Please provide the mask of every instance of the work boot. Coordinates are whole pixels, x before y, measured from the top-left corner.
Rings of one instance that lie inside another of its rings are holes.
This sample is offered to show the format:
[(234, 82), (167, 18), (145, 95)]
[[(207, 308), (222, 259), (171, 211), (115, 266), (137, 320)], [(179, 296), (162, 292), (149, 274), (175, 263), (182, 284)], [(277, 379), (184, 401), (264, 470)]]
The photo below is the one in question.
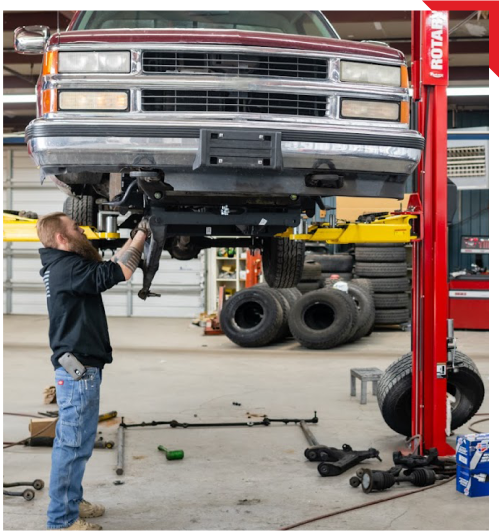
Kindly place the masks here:
[(105, 511), (105, 507), (101, 504), (95, 503), (91, 503), (85, 500), (82, 500), (79, 505), (79, 514), (80, 518), (90, 518), (99, 517), (103, 515)]
[(72, 525), (66, 528), (61, 529), (68, 530), (103, 530), (102, 526), (96, 524), (90, 523), (80, 518), (78, 518)]

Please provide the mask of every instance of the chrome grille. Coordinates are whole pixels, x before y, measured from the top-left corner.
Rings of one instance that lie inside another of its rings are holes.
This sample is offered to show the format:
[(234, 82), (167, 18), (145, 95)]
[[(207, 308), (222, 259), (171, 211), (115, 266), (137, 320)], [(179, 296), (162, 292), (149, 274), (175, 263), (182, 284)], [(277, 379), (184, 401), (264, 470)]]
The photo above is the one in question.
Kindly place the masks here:
[(241, 76), (277, 77), (308, 79), (326, 79), (328, 75), (328, 63), (327, 59), (281, 55), (251, 54), (204, 52), (166, 51), (144, 51), (142, 57), (142, 67), (144, 73), (153, 74), (201, 74)]
[(288, 115), (322, 117), (326, 115), (327, 97), (323, 96), (277, 93), (226, 91), (150, 90), (142, 90), (142, 110), (146, 112), (218, 112), (243, 113), (284, 114)]

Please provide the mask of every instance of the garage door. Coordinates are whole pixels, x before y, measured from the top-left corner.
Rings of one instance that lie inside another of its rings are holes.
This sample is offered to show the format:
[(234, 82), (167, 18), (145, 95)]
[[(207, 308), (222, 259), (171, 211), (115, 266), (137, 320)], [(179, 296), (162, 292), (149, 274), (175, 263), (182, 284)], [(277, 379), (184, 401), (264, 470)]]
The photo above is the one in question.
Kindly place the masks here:
[[(152, 291), (161, 294), (161, 298), (151, 298), (146, 301), (139, 299), (137, 295), (142, 283), (142, 271), (138, 269), (130, 282), (122, 283), (103, 295), (107, 315), (113, 316), (195, 317), (204, 309), (204, 258), (187, 261), (172, 260), (167, 252), (163, 254), (159, 270), (155, 278)], [(17, 147), (4, 145), (4, 210), (31, 210), (41, 215), (61, 210), (65, 195), (56, 188), (52, 181), (48, 180), (41, 187), (39, 179), (39, 173), (27, 153), (24, 145)], [(39, 243), (16, 243), (4, 243), (4, 313), (27, 314), (46, 314), (45, 288), (39, 274), (40, 262), (38, 253)]]

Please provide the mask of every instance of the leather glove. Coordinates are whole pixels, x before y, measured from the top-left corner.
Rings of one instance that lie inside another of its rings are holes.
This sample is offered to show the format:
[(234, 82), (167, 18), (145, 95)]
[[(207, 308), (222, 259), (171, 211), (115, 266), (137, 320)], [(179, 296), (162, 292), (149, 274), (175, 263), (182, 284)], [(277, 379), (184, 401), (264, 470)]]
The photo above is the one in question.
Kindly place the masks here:
[(141, 231), (145, 233), (146, 234), (146, 238), (149, 239), (151, 235), (151, 232), (148, 219), (144, 218), (142, 218), (142, 219), (135, 228), (131, 231), (130, 236), (133, 239), (137, 233), (137, 232)]

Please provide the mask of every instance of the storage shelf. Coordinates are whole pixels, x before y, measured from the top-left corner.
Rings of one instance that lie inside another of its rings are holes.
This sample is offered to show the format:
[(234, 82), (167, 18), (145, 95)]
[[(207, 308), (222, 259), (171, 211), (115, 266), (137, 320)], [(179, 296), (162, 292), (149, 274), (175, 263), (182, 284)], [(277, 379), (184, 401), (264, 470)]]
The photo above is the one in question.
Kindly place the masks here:
[(237, 281), (237, 278), (217, 278), (216, 281), (235, 282)]
[(219, 260), (237, 260), (237, 257), (218, 257), (217, 255), (216, 259)]

